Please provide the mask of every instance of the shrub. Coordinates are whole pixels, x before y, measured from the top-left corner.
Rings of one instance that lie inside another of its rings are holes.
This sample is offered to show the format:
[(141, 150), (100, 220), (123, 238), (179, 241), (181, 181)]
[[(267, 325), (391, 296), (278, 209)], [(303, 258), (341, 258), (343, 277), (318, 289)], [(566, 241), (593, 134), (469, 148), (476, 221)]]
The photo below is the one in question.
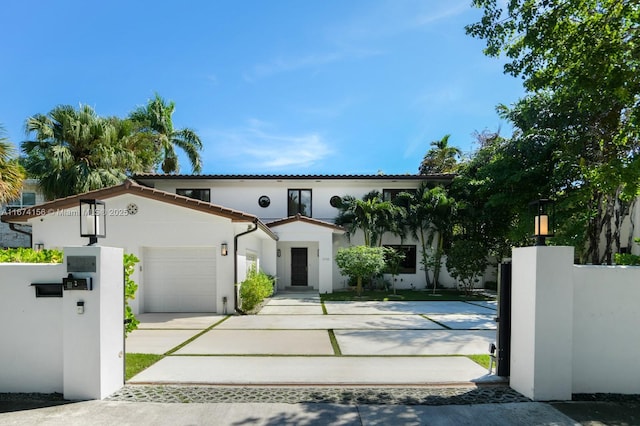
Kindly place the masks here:
[[(628, 253), (622, 254), (617, 252), (614, 256), (614, 261), (616, 265), (621, 265), (640, 266), (640, 256)], [(636, 244), (640, 244), (640, 238), (637, 238), (634, 240)]]
[(614, 260), (616, 265), (623, 265), (640, 266), (640, 256), (632, 254), (627, 253), (623, 254), (617, 252), (614, 256)]
[(273, 279), (263, 272), (257, 272), (253, 270), (249, 272), (247, 277), (240, 285), (241, 308), (246, 311), (250, 311), (260, 304), (264, 299), (272, 294), (273, 290)]
[(0, 263), (62, 263), (63, 259), (63, 254), (61, 250), (47, 249), (37, 251), (31, 248), (26, 248), (23, 247), (19, 248), (12, 248), (0, 250)]
[(135, 270), (135, 266), (140, 260), (134, 255), (125, 253), (123, 259), (124, 272), (125, 280), (124, 284), (125, 302), (125, 335), (137, 328), (139, 321), (135, 316), (128, 302), (130, 300), (135, 298), (135, 294), (139, 286), (131, 279), (131, 276)]

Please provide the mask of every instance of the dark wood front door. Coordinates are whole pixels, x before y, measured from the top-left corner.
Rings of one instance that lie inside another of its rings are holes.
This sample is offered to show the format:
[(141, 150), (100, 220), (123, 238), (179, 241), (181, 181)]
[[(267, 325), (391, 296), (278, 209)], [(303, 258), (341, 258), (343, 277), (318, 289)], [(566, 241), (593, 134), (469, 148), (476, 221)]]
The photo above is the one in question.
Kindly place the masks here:
[(308, 257), (307, 248), (291, 248), (291, 286), (308, 286), (308, 264), (307, 266)]

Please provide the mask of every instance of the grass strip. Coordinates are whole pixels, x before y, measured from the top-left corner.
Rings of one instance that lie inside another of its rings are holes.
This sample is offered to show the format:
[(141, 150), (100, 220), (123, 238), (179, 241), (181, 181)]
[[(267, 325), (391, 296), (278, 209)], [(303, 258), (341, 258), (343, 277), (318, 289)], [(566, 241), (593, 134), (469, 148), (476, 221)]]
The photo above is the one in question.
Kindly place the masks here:
[(321, 306), (323, 314), (324, 315), (328, 315), (328, 312), (324, 303), (324, 301), (321, 301)]
[(128, 380), (140, 372), (144, 370), (158, 361), (164, 357), (164, 355), (154, 354), (128, 353), (125, 356), (125, 380)]
[(420, 314), (420, 316), (444, 328), (449, 330), (453, 330), (454, 329), (450, 327), (423, 314)]
[(342, 353), (337, 340), (333, 329), (328, 329), (328, 332), (330, 340), (335, 356), (342, 356)]
[(393, 294), (387, 291), (372, 291), (366, 290), (358, 297), (354, 291), (336, 291), (332, 293), (326, 293), (320, 294), (321, 301), (389, 301), (393, 300), (412, 301), (476, 301), (493, 300), (496, 299), (483, 294), (476, 294), (468, 295), (463, 292), (455, 290), (440, 290), (434, 295), (431, 290), (396, 290), (397, 294)]
[(230, 314), (219, 321), (208, 327), (182, 343), (179, 345), (171, 349), (164, 354), (166, 356), (172, 355), (172, 354), (193, 341), (222, 323), (232, 316)]
[(486, 354), (477, 354), (475, 355), (466, 355), (466, 357), (470, 359), (485, 368), (488, 369), (490, 364), (490, 355)]
[(125, 354), (125, 380), (128, 380), (140, 372), (159, 361), (166, 356), (170, 355), (181, 348), (228, 319), (231, 316), (229, 315), (205, 329), (191, 338), (184, 342), (161, 355), (159, 354), (150, 354), (128, 353)]

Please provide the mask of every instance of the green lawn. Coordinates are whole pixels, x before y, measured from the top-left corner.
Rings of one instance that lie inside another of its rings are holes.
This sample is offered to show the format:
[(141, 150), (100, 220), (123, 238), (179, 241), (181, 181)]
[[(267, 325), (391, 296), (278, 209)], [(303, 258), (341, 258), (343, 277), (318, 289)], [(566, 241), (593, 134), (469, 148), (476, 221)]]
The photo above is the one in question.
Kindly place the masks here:
[(488, 369), (490, 364), (490, 355), (484, 354), (479, 354), (477, 355), (467, 355), (468, 358), (475, 362), (483, 367)]
[(471, 301), (492, 300), (493, 298), (478, 294), (466, 295), (462, 292), (455, 290), (437, 290), (435, 296), (431, 290), (397, 290), (395, 295), (390, 291), (363, 291), (361, 296), (357, 296), (354, 290), (348, 290), (346, 291), (337, 291), (333, 293), (325, 294), (320, 295), (322, 301)]
[(164, 355), (148, 354), (130, 353), (126, 354), (125, 364), (126, 368), (125, 373), (125, 380), (128, 380), (143, 370), (147, 368), (158, 361), (164, 357)]

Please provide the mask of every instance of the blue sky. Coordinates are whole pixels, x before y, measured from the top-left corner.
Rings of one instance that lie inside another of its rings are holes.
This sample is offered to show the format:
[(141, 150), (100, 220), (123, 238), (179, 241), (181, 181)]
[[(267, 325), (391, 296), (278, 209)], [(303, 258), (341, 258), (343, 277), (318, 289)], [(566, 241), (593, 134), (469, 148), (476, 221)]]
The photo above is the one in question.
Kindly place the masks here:
[[(430, 142), (451, 133), (450, 143), (466, 151), (473, 150), (473, 132), (502, 128), (502, 134), (510, 134), (510, 128), (495, 112), (496, 104), (512, 104), (525, 93), (520, 80), (503, 74), (501, 61), (482, 55), (483, 42), (464, 35), (464, 25), (477, 21), (481, 12), (471, 7), (470, 0), (352, 0), (134, 1), (24, 0), (3, 4), (0, 50), (0, 121), (15, 144), (25, 139), (23, 128), (26, 118), (37, 113), (46, 113), (59, 104), (89, 104), (101, 115), (125, 116), (157, 93), (176, 103), (175, 126), (194, 128), (203, 139), (203, 173), (283, 173), (290, 174), (415, 173)], [(182, 173), (191, 172), (186, 160), (181, 159)]]

